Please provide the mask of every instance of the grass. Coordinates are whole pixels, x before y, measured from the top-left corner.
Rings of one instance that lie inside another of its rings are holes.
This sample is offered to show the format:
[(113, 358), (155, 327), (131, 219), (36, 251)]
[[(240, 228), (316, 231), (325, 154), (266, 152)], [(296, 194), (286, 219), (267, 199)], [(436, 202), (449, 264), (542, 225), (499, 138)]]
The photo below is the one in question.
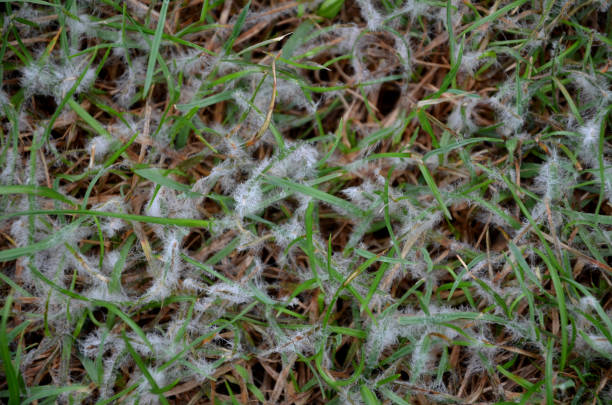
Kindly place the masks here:
[(612, 14), (606, 1), (530, 1), (335, 0), (283, 2), (206, 0), (184, 1), (52, 1), (0, 1), (0, 292), (0, 400), (8, 404), (152, 404), (343, 403), (388, 404), (470, 403), (495, 404), (609, 404), (612, 400), (612, 164), (611, 109)]

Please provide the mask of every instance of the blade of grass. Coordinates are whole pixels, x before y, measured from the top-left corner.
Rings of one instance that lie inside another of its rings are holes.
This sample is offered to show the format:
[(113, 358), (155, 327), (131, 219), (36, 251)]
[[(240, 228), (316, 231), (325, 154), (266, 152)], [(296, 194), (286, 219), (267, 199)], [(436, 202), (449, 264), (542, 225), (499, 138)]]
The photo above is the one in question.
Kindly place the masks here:
[[(128, 338), (124, 331), (122, 331), (122, 337), (126, 344), (126, 348), (134, 361), (146, 379), (149, 383), (152, 389), (151, 391), (159, 391), (160, 389), (157, 383), (148, 370), (143, 360), (130, 343)], [(162, 404), (169, 404), (165, 397), (161, 394), (158, 394), (159, 399)]]
[(419, 168), (427, 184), (435, 199), (438, 201), (439, 205), (447, 219), (449, 220), (453, 219), (450, 213), (444, 202), (441, 194), (434, 180), (426, 166), (422, 163), (419, 163)]
[(166, 16), (169, 4), (169, 0), (163, 0), (162, 6), (159, 14), (156, 31), (150, 48), (147, 68), (142, 98), (145, 99), (147, 96), (152, 83), (156, 63), (159, 53), (159, 49), (161, 44), (162, 36), (166, 19)]
[(50, 403), (50, 401), (55, 399), (62, 394), (72, 392), (89, 393), (91, 389), (87, 386), (83, 385), (74, 385), (63, 387), (58, 387), (54, 386), (44, 385), (45, 386), (31, 387), (30, 390), (30, 394), (21, 405), (27, 405), (45, 398), (47, 398), (46, 403)]
[(192, 192), (190, 186), (180, 183), (174, 180), (167, 177), (165, 171), (158, 168), (150, 167), (146, 167), (144, 168), (133, 168), (132, 171), (141, 177), (151, 181), (157, 184), (183, 193), (189, 197), (201, 197), (202, 194), (196, 192)]
[(9, 335), (7, 328), (8, 319), (12, 305), (12, 290), (6, 298), (2, 311), (2, 319), (0, 323), (0, 356), (2, 360), (2, 367), (4, 371), (9, 393), (8, 405), (19, 405), (21, 402), (21, 384), (19, 383), (20, 373), (18, 368), (13, 364), (13, 360), (9, 349), (10, 345), (10, 341), (7, 339)]
[(498, 19), (507, 12), (511, 10), (519, 7), (529, 0), (517, 0), (486, 16), (477, 20), (469, 26), (464, 30), (462, 31), (460, 35), (465, 37), (467, 34), (475, 30), (484, 25), (492, 22)]
[(328, 203), (333, 206), (336, 206), (358, 217), (363, 217), (364, 213), (360, 208), (347, 201), (322, 191), (312, 187), (294, 182), (290, 180), (270, 175), (263, 175), (264, 179), (269, 183), (277, 186), (283, 188), (306, 195), (315, 199)]
[(45, 215), (82, 215), (106, 217), (110, 217), (133, 221), (166, 225), (172, 225), (182, 227), (207, 228), (210, 224), (210, 221), (204, 220), (184, 218), (175, 218), (157, 217), (141, 215), (99, 211), (91, 210), (33, 210), (31, 211), (25, 211), (8, 214), (0, 217), (0, 221), (11, 218), (22, 216)]
[(252, 1), (249, 0), (242, 10), (237, 19), (234, 25), (232, 32), (230, 36), (226, 41), (224, 45), (224, 51), (226, 55), (230, 53), (234, 44), (239, 35), (246, 20), (247, 15)]
[(119, 292), (121, 288), (121, 274), (126, 262), (127, 257), (132, 246), (136, 238), (136, 234), (131, 234), (125, 242), (120, 252), (119, 258), (115, 264), (111, 276), (111, 280), (108, 287), (110, 292)]
[(81, 218), (54, 232), (49, 236), (38, 242), (30, 244), (27, 246), (4, 250), (0, 251), (0, 262), (11, 261), (23, 256), (30, 255), (43, 250), (50, 249), (64, 242), (79, 228), (86, 218)]
[(35, 195), (40, 197), (44, 197), (53, 199), (67, 204), (72, 206), (76, 206), (76, 204), (55, 190), (43, 186), (31, 185), (0, 185), (0, 195), (22, 194)]
[(101, 135), (105, 136), (107, 139), (112, 140), (113, 138), (111, 134), (104, 128), (100, 122), (93, 117), (76, 101), (72, 98), (67, 99), (67, 103), (75, 112), (84, 121), (96, 132)]

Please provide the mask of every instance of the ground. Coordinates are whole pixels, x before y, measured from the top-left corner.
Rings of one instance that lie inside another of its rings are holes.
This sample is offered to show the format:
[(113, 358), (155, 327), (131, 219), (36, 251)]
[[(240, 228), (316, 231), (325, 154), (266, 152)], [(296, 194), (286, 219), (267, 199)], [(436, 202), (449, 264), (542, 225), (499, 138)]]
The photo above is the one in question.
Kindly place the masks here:
[(0, 398), (10, 405), (35, 403), (132, 404), (432, 404), (437, 403), (612, 404), (612, 119), (612, 14), (607, 1), (503, 0), (358, 0), (292, 1), (196, 0), (58, 1), (1, 1), (0, 78)]

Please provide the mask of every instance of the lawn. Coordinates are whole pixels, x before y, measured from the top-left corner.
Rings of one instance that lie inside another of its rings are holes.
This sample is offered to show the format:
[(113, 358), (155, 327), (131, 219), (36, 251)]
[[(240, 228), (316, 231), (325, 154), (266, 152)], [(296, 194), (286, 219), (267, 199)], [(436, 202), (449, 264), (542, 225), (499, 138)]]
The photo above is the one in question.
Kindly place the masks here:
[(0, 401), (9, 404), (468, 404), (612, 404), (612, 9), (606, 0), (125, 0), (2, 0), (0, 8)]

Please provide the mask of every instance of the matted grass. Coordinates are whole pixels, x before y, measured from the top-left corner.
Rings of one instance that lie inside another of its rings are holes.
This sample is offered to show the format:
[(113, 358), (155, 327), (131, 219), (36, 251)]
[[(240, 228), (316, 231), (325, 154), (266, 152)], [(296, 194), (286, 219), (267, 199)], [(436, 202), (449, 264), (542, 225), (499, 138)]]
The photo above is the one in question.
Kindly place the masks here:
[(611, 106), (612, 14), (606, 1), (503, 0), (453, 1), (413, 0), (338, 0), (281, 2), (192, 0), (1, 1), (0, 91), (0, 358), (0, 399), (7, 403), (271, 404), (612, 403), (612, 155)]

